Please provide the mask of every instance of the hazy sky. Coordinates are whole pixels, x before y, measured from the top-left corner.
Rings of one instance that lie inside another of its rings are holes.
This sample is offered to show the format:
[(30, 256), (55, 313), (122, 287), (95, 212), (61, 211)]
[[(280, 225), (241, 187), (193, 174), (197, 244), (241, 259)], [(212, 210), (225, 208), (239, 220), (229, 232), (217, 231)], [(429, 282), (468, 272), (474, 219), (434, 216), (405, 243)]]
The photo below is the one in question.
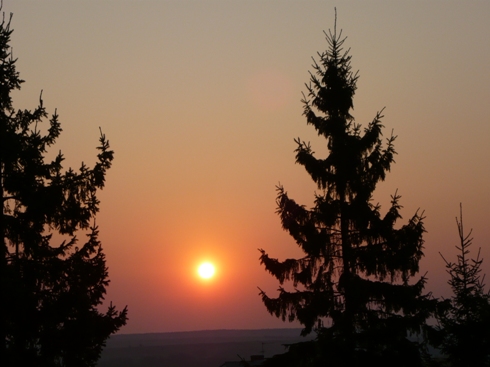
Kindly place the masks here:
[[(283, 231), (275, 211), (276, 185), (280, 182), (297, 202), (311, 206), (316, 187), (302, 167), (294, 164), (295, 137), (311, 142), (317, 154), (326, 154), (325, 144), (302, 116), (301, 92), (305, 91), (313, 56), (327, 48), (323, 31), (333, 27), (335, 6), (338, 13), (338, 28), (342, 28), (353, 57), (352, 67), (360, 73), (353, 114), (358, 123), (366, 124), (384, 107), (385, 137), (395, 130), (397, 157), (391, 172), (375, 193), (375, 202), (381, 202), (383, 213), (396, 189), (401, 196), (403, 225), (419, 207), (426, 214), (425, 256), (421, 263), (422, 273), (428, 272), (428, 290), (437, 296), (448, 295), (447, 276), (439, 251), (452, 260), (458, 240), (455, 219), (463, 202), (465, 227), (474, 231), (473, 255), (482, 246), (484, 272), (490, 273), (490, 119), (489, 115), (490, 87), (490, 1), (244, 1), (86, 1), (38, 1), (4, 0), (3, 11), (14, 14), (12, 44), (21, 78), (27, 81), (13, 97), (16, 108), (35, 108), (42, 89), (44, 102), (50, 114), (57, 108), (63, 131), (54, 151), (61, 149), (67, 158), (66, 165), (78, 168), (81, 162), (94, 163), (100, 126), (115, 150), (115, 163), (108, 173), (106, 188), (100, 193), (101, 210), (97, 218), (111, 282), (106, 298), (121, 308), (128, 304), (130, 320), (121, 333), (298, 326), (271, 317), (259, 299), (257, 285), (273, 296), (279, 284), (260, 266), (258, 247), (281, 259), (301, 255), (293, 240)], [(211, 282), (197, 279), (196, 267), (204, 259), (216, 262), (217, 274)]]

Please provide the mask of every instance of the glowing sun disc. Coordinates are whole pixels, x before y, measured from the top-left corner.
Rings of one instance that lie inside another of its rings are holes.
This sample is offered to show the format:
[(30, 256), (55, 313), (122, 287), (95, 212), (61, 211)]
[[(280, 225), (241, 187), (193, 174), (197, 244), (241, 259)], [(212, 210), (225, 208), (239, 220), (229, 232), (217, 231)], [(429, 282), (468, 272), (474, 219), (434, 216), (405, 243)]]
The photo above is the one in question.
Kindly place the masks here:
[(210, 278), (214, 275), (215, 271), (215, 270), (214, 266), (210, 263), (206, 262), (201, 264), (198, 269), (198, 273), (201, 278), (208, 279)]

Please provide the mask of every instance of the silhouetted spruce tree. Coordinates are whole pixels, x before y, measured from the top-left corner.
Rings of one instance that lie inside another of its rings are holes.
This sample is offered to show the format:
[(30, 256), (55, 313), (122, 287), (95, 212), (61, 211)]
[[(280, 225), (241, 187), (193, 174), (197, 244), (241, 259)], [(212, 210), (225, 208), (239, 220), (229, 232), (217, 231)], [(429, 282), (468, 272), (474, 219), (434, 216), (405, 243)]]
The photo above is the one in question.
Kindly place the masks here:
[(450, 278), (448, 282), (454, 295), (441, 303), (438, 318), (439, 324), (437, 328), (440, 335), (439, 345), (442, 351), (448, 358), (449, 365), (456, 367), (463, 367), (470, 366), (475, 367), (490, 366), (490, 293), (484, 291), (484, 276), (481, 278), (481, 266), (483, 259), (480, 258), (480, 250), (475, 260), (469, 258), (469, 248), (472, 244), (471, 231), (466, 236), (464, 233), (462, 211), (461, 207), (460, 212), (460, 219), (456, 219), (460, 241), (460, 245), (455, 247), (459, 250), (456, 263), (449, 262), (444, 259)]
[[(262, 300), (270, 313), (285, 320), (297, 320), (304, 326), (303, 333), (307, 334), (314, 329), (318, 332), (316, 340), (290, 346), (288, 353), (270, 361), (271, 365), (292, 366), (421, 366), (422, 360), (419, 345), (408, 338), (410, 333), (419, 333), (428, 315), (428, 309), (423, 306), (429, 298), (422, 295), (425, 282), (424, 276), (413, 282), (409, 281), (419, 270), (419, 260), (423, 255), (423, 216), (417, 213), (403, 226), (396, 228), (395, 224), (400, 215), (399, 195), (392, 196), (390, 209), (382, 217), (379, 205), (372, 204), (372, 196), (378, 182), (382, 181), (394, 160), (394, 135), (388, 138), (385, 145), (382, 141), (381, 111), (363, 130), (355, 121), (351, 113), (358, 74), (352, 72), (349, 51), (343, 51), (344, 38), (335, 29), (325, 34), (329, 46), (326, 52), (319, 54), (319, 62), (314, 61), (308, 92), (302, 101), (307, 122), (315, 128), (319, 135), (325, 138), (329, 153), (325, 159), (316, 158), (310, 144), (297, 139), (296, 162), (303, 165), (318, 187), (313, 207), (309, 209), (290, 198), (282, 186), (277, 187), (277, 210), (284, 228), (294, 239), (304, 253), (302, 258), (279, 261), (261, 250), (260, 263), (281, 283), (278, 298), (271, 298), (261, 290)], [(281, 286), (287, 281), (296, 289), (290, 292)]]
[[(98, 236), (95, 218), (98, 208), (97, 190), (103, 188), (106, 171), (110, 168), (113, 155), (105, 136), (101, 134), (97, 164), (92, 169), (82, 163), (79, 171), (61, 168), (64, 158), (61, 152), (50, 162), (46, 158), (47, 149), (53, 146), (61, 131), (56, 112), (50, 119), (50, 126), (41, 133), (41, 123), (48, 117), (41, 98), (38, 107), (33, 110), (14, 110), (11, 95), (23, 82), (19, 77), (9, 44), (12, 31), (5, 17), (0, 25), (0, 193), (2, 203), (2, 214), (0, 218), (1, 251), (0, 264), (0, 366), (94, 366), (108, 337), (127, 322), (127, 310), (119, 312), (111, 304), (104, 313), (98, 312), (109, 282), (105, 258)], [(81, 241), (74, 235), (81, 231), (87, 241)]]

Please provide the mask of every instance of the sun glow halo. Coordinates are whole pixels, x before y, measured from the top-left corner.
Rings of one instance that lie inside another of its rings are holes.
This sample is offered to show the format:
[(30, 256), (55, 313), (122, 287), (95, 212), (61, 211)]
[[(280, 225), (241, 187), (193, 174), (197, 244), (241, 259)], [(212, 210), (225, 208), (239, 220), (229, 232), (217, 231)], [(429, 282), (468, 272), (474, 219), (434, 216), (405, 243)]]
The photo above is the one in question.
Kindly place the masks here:
[(213, 276), (215, 272), (215, 268), (214, 265), (208, 262), (204, 262), (206, 263), (203, 263), (199, 266), (198, 271), (199, 276), (204, 279), (208, 279), (212, 277)]

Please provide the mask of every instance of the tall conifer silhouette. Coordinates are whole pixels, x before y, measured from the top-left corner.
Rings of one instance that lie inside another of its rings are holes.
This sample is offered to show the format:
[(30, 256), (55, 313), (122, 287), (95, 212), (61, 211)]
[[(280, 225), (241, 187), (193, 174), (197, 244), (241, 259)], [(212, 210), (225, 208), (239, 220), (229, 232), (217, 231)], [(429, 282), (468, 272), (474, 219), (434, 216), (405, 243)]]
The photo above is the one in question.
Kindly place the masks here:
[(99, 209), (98, 191), (104, 187), (106, 173), (113, 159), (113, 153), (105, 136), (101, 134), (96, 164), (91, 168), (82, 163), (79, 170), (63, 169), (64, 158), (61, 152), (50, 161), (45, 156), (61, 133), (61, 127), (56, 113), (49, 119), (49, 126), (43, 129), (42, 123), (48, 116), (41, 99), (35, 110), (14, 110), (12, 103), (12, 92), (20, 88), (22, 82), (16, 69), (10, 46), (10, 21), (3, 20), (0, 25), (0, 196), (2, 204), (0, 219), (0, 339), (0, 366), (95, 366), (108, 337), (127, 322), (127, 310), (118, 311), (111, 303), (102, 313), (101, 307), (109, 280), (107, 266), (95, 223), (95, 216)]
[[(262, 300), (270, 313), (285, 320), (297, 320), (304, 326), (303, 333), (307, 334), (314, 329), (318, 332), (316, 341), (291, 346), (288, 355), (274, 359), (281, 365), (364, 366), (417, 366), (423, 362), (417, 344), (408, 340), (409, 333), (419, 333), (427, 315), (422, 305), (428, 298), (422, 295), (425, 282), (424, 276), (411, 281), (419, 270), (419, 261), (423, 255), (423, 214), (415, 213), (405, 225), (394, 227), (400, 216), (400, 197), (396, 192), (391, 199), (391, 205), (383, 217), (380, 205), (373, 205), (372, 196), (378, 182), (383, 181), (394, 160), (394, 135), (382, 142), (382, 109), (363, 130), (351, 114), (358, 75), (352, 71), (349, 50), (343, 51), (345, 39), (336, 31), (336, 23), (333, 31), (325, 32), (328, 48), (314, 63), (307, 94), (302, 101), (307, 122), (314, 127), (319, 135), (325, 138), (329, 153), (325, 159), (316, 157), (309, 143), (296, 139), (296, 162), (304, 167), (318, 187), (313, 206), (310, 210), (290, 198), (282, 186), (277, 187), (277, 210), (284, 230), (288, 231), (304, 253), (303, 258), (280, 261), (271, 257), (261, 248), (260, 262), (281, 284), (278, 297), (274, 299), (261, 290)], [(290, 292), (281, 286), (285, 283), (292, 284), (296, 290)]]

